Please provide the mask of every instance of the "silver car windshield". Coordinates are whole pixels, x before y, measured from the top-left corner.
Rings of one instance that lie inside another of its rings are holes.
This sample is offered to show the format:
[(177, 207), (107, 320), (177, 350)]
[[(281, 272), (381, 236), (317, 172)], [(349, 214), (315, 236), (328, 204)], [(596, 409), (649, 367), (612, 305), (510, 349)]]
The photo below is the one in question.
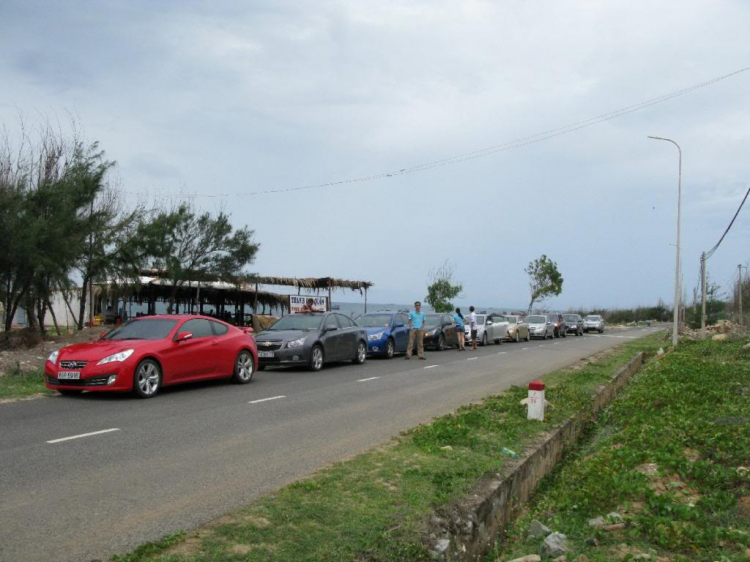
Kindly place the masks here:
[(530, 316), (526, 318), (527, 323), (539, 324), (546, 323), (547, 321), (546, 317), (540, 316)]
[(292, 314), (281, 318), (267, 330), (271, 331), (300, 330), (312, 330), (319, 329), (323, 319), (323, 315), (309, 314)]

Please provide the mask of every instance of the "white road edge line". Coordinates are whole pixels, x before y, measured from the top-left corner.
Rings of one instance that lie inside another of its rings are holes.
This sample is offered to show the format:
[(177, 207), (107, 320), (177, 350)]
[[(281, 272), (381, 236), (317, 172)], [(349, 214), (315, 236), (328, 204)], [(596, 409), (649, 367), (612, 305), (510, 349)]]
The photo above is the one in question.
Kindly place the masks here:
[(373, 380), (381, 378), (378, 376), (373, 376), (375, 377), (371, 377), (362, 379), (359, 379), (355, 382), (364, 382)]
[(470, 361), (478, 359), (478, 357), (470, 357), (472, 358), (467, 358), (467, 361)]
[(430, 366), (425, 366), (424, 369), (429, 369), (437, 367), (439, 367), (439, 365), (428, 365)]
[(52, 440), (46, 441), (46, 443), (51, 444), (87, 437), (101, 434), (119, 431), (121, 430), (118, 428), (112, 428), (108, 429), (92, 432), (71, 436)]
[(250, 404), (254, 404), (269, 401), (286, 398), (286, 396), (280, 395), (282, 396), (278, 396), (266, 398), (248, 402)]

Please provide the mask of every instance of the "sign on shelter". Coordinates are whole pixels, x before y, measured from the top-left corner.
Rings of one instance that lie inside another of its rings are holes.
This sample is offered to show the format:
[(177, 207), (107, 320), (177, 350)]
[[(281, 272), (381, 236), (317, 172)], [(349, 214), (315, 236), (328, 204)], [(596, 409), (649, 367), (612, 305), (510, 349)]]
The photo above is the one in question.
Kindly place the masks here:
[(309, 298), (313, 300), (313, 310), (317, 312), (326, 312), (328, 309), (328, 297), (323, 296), (303, 295), (289, 295), (290, 303), (290, 313), (299, 313)]

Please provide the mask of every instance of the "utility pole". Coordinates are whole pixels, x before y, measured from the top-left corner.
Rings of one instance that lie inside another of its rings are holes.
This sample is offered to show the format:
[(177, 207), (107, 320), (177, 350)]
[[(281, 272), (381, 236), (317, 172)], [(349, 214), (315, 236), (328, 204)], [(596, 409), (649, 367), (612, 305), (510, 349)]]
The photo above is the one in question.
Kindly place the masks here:
[(701, 339), (705, 339), (706, 335), (706, 293), (707, 295), (706, 278), (707, 275), (706, 270), (706, 254), (707, 253), (703, 252), (701, 258), (701, 283), (702, 301), (701, 324)]
[(678, 342), (679, 320), (681, 293), (680, 274), (681, 270), (680, 255), (680, 233), (681, 211), (681, 171), (682, 155), (680, 146), (674, 141), (670, 139), (661, 137), (649, 136), (648, 138), (670, 142), (676, 146), (679, 154), (678, 169), (678, 190), (677, 213), (676, 261), (675, 286), (673, 324), (672, 345), (676, 346)]
[(739, 309), (739, 325), (742, 326), (743, 324), (743, 315), (742, 292), (743, 287), (742, 278), (742, 267), (741, 263), (738, 267), (738, 287)]

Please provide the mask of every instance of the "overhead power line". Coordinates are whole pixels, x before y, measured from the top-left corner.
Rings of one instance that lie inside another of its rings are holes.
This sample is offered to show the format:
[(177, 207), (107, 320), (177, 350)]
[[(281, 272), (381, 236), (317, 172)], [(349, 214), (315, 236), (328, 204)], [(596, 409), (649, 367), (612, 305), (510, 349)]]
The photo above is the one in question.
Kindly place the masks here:
[(707, 252), (705, 258), (706, 260), (712, 256), (719, 247), (726, 236), (732, 227), (744, 204), (750, 194), (750, 189), (749, 187), (738, 208), (731, 221), (719, 240), (713, 248)]
[[(292, 187), (245, 192), (214, 194), (188, 194), (172, 196), (178, 199), (213, 198), (243, 197), (291, 192), (337, 186), (362, 182), (367, 182), (421, 172), (439, 167), (455, 164), (538, 143), (621, 117), (657, 104), (663, 103), (680, 96), (712, 85), (750, 70), (749, 66), (673, 92), (567, 125), (520, 138), (501, 144), (469, 152), (462, 153), (449, 157), (388, 172), (384, 172), (342, 180)], [(139, 195), (149, 195), (144, 193), (127, 192)]]

